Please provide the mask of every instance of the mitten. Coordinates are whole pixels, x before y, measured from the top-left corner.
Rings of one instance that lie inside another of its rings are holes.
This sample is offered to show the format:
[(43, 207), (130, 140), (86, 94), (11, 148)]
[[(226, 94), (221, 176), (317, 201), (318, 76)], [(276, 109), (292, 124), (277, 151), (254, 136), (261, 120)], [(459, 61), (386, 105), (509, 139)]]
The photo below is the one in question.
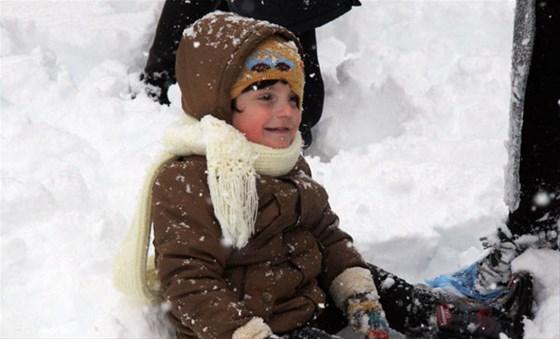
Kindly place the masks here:
[(346, 314), (352, 329), (356, 332), (364, 335), (369, 339), (389, 339), (389, 325), (385, 317), (385, 315), (379, 300), (378, 294), (374, 291), (372, 292), (356, 294), (347, 299), (346, 306)]

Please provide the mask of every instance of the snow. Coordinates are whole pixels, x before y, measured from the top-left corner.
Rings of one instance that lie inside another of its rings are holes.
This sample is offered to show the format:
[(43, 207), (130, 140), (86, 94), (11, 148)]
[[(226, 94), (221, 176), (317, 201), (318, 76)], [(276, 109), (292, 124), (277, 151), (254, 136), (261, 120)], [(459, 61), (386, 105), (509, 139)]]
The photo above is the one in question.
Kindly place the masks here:
[(513, 271), (526, 271), (540, 278), (535, 281), (535, 298), (538, 306), (534, 320), (525, 320), (526, 338), (559, 338), (560, 300), (560, 286), (558, 282), (560, 281), (560, 252), (551, 250), (538, 250), (530, 249), (525, 252), (513, 262)]
[[(134, 210), (144, 174), (161, 149), (160, 139), (166, 127), (181, 116), (178, 87), (171, 87), (172, 107), (160, 107), (145, 96), (137, 79), (145, 61), (162, 1), (0, 1), (1, 219), (1, 337), (19, 338), (98, 337), (127, 338), (158, 337), (158, 322), (145, 315), (151, 311), (128, 303), (112, 286), (111, 264)], [(478, 239), (502, 223), (507, 211), (504, 201), (504, 167), (508, 159), (504, 145), (508, 135), (509, 75), (514, 1), (411, 1), (365, 0), (364, 5), (318, 31), (318, 46), (327, 92), (324, 117), (314, 131), (315, 143), (307, 155), (316, 179), (326, 186), (334, 210), (339, 214), (342, 227), (355, 236), (356, 245), (370, 261), (414, 282), (462, 267), (483, 255)], [(528, 270), (536, 276), (536, 318), (526, 321), (527, 338), (560, 338), (559, 252), (531, 250), (515, 261), (515, 268)]]

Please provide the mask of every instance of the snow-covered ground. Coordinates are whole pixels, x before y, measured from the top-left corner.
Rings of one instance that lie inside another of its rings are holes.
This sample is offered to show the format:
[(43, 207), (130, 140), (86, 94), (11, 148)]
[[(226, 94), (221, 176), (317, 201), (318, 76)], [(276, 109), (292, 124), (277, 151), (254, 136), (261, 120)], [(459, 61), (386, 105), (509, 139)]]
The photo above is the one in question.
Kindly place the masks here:
[[(132, 215), (145, 170), (161, 149), (159, 140), (165, 127), (181, 116), (178, 87), (171, 87), (172, 107), (159, 106), (145, 97), (137, 77), (144, 64), (162, 2), (158, 1), (5, 1), (0, 1), (1, 218), (1, 317), (1, 338), (145, 338), (157, 336), (144, 319), (144, 311), (127, 303), (112, 286), (111, 264)], [(478, 239), (502, 223), (507, 211), (503, 201), (509, 97), (509, 71), (514, 1), (413, 1), (363, 0), (364, 5), (318, 31), (319, 51), (327, 92), (324, 117), (315, 130), (315, 142), (308, 154), (316, 178), (328, 189), (332, 205), (368, 260), (417, 283), (439, 273), (453, 271), (483, 255)], [(560, 252), (531, 250), (516, 261), (516, 269), (528, 269), (536, 275), (536, 319), (527, 322), (526, 338), (560, 338)], [(131, 101), (131, 92), (140, 94)]]

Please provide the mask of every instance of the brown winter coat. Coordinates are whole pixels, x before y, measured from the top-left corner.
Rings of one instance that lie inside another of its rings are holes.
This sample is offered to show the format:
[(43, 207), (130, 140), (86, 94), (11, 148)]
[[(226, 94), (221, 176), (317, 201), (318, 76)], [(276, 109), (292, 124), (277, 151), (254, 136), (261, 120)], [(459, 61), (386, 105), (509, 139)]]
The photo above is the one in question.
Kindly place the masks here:
[(220, 226), (213, 213), (205, 174), (206, 162), (204, 157), (191, 156), (166, 164), (159, 174), (153, 190), (153, 218), (155, 233), (156, 262), (165, 297), (171, 302), (172, 319), (179, 331), (179, 337), (230, 338), (234, 331), (255, 316), (262, 317), (275, 333), (290, 331), (309, 321), (318, 310), (318, 305), (325, 302), (325, 294), (334, 278), (347, 268), (357, 266), (366, 267), (359, 254), (350, 245), (352, 239), (338, 228), (338, 218), (329, 207), (325, 190), (311, 179), (308, 166), (302, 157), (290, 173), (278, 178), (263, 176), (258, 180), (259, 210), (254, 235), (247, 246), (239, 250), (223, 246)]
[[(366, 265), (351, 245), (351, 237), (338, 228), (338, 218), (330, 209), (325, 190), (311, 178), (308, 166), (302, 157), (290, 172), (278, 178), (261, 176), (256, 180), (259, 203), (255, 231), (247, 246), (237, 249), (223, 245), (220, 225), (214, 215), (207, 182), (205, 156), (188, 156), (169, 162), (161, 168), (153, 188), (152, 213), (155, 236), (156, 262), (164, 296), (171, 304), (170, 315), (180, 338), (231, 338), (233, 332), (254, 317), (261, 317), (277, 334), (290, 331), (308, 322), (319, 309), (333, 279), (347, 268)], [(278, 34), (299, 44), (293, 34), (281, 27), (224, 13), (215, 13), (198, 21), (186, 31), (177, 53), (176, 68), (184, 110), (199, 119), (207, 113), (231, 123), (229, 90), (237, 78), (245, 59), (258, 44), (274, 34)]]

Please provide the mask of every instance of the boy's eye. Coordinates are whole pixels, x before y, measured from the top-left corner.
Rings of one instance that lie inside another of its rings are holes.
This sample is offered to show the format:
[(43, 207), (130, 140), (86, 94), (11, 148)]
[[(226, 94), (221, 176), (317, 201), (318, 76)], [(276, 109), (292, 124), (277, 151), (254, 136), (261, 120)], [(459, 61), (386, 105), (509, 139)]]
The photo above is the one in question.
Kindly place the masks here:
[(272, 95), (268, 93), (267, 93), (260, 95), (258, 98), (261, 100), (268, 101), (272, 100)]
[(299, 106), (299, 97), (296, 95), (294, 94), (290, 96), (290, 101), (294, 103), (295, 103), (296, 106)]

